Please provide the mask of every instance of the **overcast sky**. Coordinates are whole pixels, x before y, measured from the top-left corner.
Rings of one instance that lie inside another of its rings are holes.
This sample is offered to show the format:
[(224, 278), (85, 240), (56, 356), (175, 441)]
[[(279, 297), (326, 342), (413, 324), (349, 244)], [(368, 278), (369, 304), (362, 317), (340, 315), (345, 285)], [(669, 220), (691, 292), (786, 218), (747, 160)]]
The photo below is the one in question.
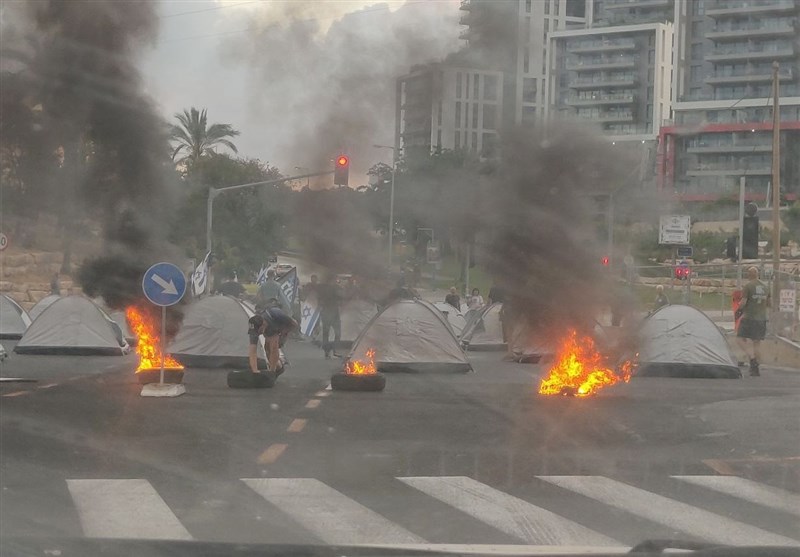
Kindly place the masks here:
[[(409, 71), (407, 65), (438, 59), (458, 47), (458, 0), (392, 0), (381, 2), (357, 0), (276, 1), (214, 0), (160, 0), (160, 30), (158, 44), (143, 54), (141, 68), (147, 93), (153, 97), (166, 118), (190, 106), (208, 109), (209, 121), (230, 123), (242, 133), (235, 141), (242, 156), (258, 158), (278, 166), (286, 174), (296, 166), (317, 165), (312, 156), (295, 146), (310, 143), (316, 119), (326, 120), (330, 99), (338, 93), (335, 85), (326, 91), (330, 77), (323, 74), (338, 58), (331, 50), (342, 49), (341, 57), (354, 58), (360, 41), (368, 51), (375, 51), (375, 62), (382, 74), (348, 74), (351, 86), (361, 87), (360, 96), (369, 96), (369, 91), (382, 90), (367, 130), (361, 129), (352, 133), (359, 145), (341, 143), (361, 158), (374, 155), (369, 164), (390, 158), (390, 152), (365, 151), (373, 143), (393, 144), (393, 76)], [(364, 90), (364, 79), (374, 80), (375, 86)], [(409, 41), (409, 28), (420, 36)], [(316, 113), (316, 107), (325, 105), (326, 109)], [(356, 64), (368, 65), (363, 58)], [(391, 53), (402, 51), (395, 59)], [(426, 50), (422, 56), (419, 44)]]

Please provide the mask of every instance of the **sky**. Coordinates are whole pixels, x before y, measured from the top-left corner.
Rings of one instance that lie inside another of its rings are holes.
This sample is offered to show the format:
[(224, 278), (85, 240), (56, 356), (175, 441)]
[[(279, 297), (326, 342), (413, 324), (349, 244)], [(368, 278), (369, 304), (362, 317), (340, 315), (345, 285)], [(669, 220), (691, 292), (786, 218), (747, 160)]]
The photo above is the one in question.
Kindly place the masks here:
[(278, 166), (284, 174), (296, 172), (294, 167), (317, 167), (338, 149), (350, 153), (354, 171), (362, 172), (377, 161), (391, 161), (391, 151), (372, 149), (372, 144), (392, 145), (394, 124), (394, 77), (409, 71), (411, 64), (438, 60), (458, 48), (458, 0), (392, 0), (380, 2), (357, 0), (207, 0), (203, 1), (161, 0), (158, 5), (160, 29), (157, 43), (141, 54), (140, 66), (146, 93), (151, 96), (166, 119), (188, 107), (207, 108), (210, 122), (229, 123), (242, 133), (235, 140), (241, 156), (256, 158)]

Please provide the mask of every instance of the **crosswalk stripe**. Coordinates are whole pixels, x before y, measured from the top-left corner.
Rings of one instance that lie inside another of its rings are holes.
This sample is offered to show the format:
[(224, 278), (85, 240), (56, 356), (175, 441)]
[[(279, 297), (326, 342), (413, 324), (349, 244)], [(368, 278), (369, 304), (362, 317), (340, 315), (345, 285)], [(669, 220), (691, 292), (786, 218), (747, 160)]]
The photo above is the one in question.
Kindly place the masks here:
[(695, 485), (739, 498), (754, 503), (783, 511), (800, 517), (800, 496), (781, 489), (755, 482), (741, 477), (730, 476), (695, 475), (693, 476), (671, 476), (674, 478)]
[(82, 528), (86, 537), (99, 538), (174, 539), (181, 540), (189, 540), (193, 538), (147, 480), (139, 479), (103, 479), (97, 480), (67, 479), (67, 485), (78, 512)]
[(601, 476), (536, 476), (542, 480), (616, 508), (709, 541), (738, 545), (798, 545), (798, 541), (766, 531), (756, 527), (703, 510), (696, 507)]
[(426, 543), (424, 540), (318, 480), (311, 478), (258, 478), (256, 479), (242, 479), (248, 486), (265, 499), (287, 514), (326, 543), (336, 545)]
[(497, 490), (470, 478), (461, 476), (451, 477), (399, 477), (400, 481), (461, 511), (503, 532), (532, 544), (559, 545), (619, 546), (619, 542), (580, 525), (547, 510)]

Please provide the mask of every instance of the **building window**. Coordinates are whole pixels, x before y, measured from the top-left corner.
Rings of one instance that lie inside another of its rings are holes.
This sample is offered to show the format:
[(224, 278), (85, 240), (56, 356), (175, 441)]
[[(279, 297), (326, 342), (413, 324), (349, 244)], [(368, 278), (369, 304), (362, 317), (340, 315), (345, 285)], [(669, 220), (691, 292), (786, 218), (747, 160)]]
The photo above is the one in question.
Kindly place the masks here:
[(522, 101), (529, 103), (535, 103), (537, 95), (537, 79), (533, 78), (523, 78), (523, 84)]
[(553, 27), (554, 31), (555, 31), (559, 29), (559, 20), (555, 19), (557, 20), (553, 20)]
[(549, 15), (550, 13), (550, 0), (544, 0), (544, 13), (545, 15)]
[(523, 56), (523, 72), (528, 74), (529, 70), (530, 61), (529, 58), (529, 52), (526, 47), (526, 49)]
[(496, 119), (497, 109), (496, 105), (488, 104), (483, 104), (483, 117), (482, 128), (487, 129), (496, 129)]
[(691, 2), (692, 8), (692, 15), (704, 15), (704, 2), (700, 1), (702, 2)]
[(461, 72), (457, 72), (456, 77), (456, 98), (461, 98), (462, 90), (462, 74)]
[(648, 61), (650, 64), (654, 64), (655, 62), (655, 58), (656, 58), (654, 49), (650, 49), (648, 53)]
[(473, 95), (473, 99), (478, 100), (479, 98), (479, 86), (480, 74), (475, 74), (473, 77), (474, 84)]
[(472, 106), (473, 110), (472, 111), (472, 128), (477, 130), (478, 126), (478, 111), (479, 105), (476, 101)]
[(690, 69), (690, 80), (694, 82), (701, 81), (703, 79), (702, 66), (698, 65), (693, 65)]
[(470, 75), (469, 73), (465, 73), (465, 80), (464, 84), (465, 94), (465, 99), (469, 99), (470, 95)]
[(437, 145), (437, 150), (441, 150), (442, 146), (442, 131), (440, 128), (437, 132), (437, 142), (436, 147)]
[(490, 157), (494, 155), (496, 151), (496, 134), (490, 133), (483, 133), (482, 136), (482, 155)]
[(438, 104), (437, 125), (441, 126), (442, 124), (442, 119), (443, 103), (441, 99)]
[(459, 131), (455, 131), (454, 142), (454, 149), (460, 149), (461, 147), (461, 135)]
[(703, 48), (701, 43), (697, 43), (699, 44), (694, 44), (691, 48), (691, 60), (703, 60)]
[(493, 75), (484, 75), (484, 99), (492, 101), (497, 100), (497, 76)]
[(531, 13), (532, 5), (532, 0), (526, 0), (525, 5), (525, 9), (526, 13)]
[(544, 28), (545, 38), (548, 32), (549, 34), (549, 27), (550, 19), (545, 19), (544, 24)]
[(471, 149), (474, 153), (478, 151), (478, 136), (477, 132), (473, 132), (472, 135), (472, 140)]
[(553, 5), (554, 11), (554, 15), (559, 15), (560, 7), (560, 1), (562, 0), (554, 0), (554, 7)]
[(455, 105), (455, 127), (457, 128), (461, 128), (461, 107), (462, 103), (460, 102), (456, 102)]

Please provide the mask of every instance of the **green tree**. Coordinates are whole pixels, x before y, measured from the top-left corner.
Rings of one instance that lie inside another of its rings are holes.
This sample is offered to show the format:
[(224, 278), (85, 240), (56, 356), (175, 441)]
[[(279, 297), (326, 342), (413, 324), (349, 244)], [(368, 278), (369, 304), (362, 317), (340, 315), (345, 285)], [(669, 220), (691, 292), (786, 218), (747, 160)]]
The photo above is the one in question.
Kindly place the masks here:
[(237, 146), (227, 138), (237, 137), (240, 133), (229, 124), (216, 123), (209, 126), (207, 122), (207, 109), (200, 111), (194, 107), (181, 113), (176, 113), (175, 117), (180, 125), (171, 125), (170, 134), (172, 140), (176, 145), (172, 155), (173, 160), (180, 163), (195, 164), (201, 157), (215, 153), (214, 148), (220, 145), (227, 146), (233, 153), (238, 153)]

